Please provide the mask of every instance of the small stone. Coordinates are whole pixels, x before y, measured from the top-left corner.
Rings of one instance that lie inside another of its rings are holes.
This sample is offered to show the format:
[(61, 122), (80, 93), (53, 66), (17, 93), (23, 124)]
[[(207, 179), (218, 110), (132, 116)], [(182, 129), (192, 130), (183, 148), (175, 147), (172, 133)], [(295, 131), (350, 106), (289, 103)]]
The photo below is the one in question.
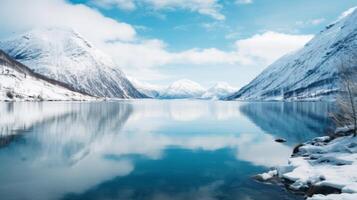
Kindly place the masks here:
[(275, 139), (275, 142), (281, 143), (285, 143), (286, 141), (286, 140), (282, 138), (279, 138)]

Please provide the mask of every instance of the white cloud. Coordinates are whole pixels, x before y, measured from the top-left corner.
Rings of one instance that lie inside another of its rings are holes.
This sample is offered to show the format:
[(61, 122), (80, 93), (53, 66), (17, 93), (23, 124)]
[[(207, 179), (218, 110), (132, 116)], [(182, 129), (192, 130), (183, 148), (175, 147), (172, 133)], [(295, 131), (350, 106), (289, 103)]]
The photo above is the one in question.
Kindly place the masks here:
[(236, 4), (249, 4), (253, 3), (253, 0), (236, 0)]
[[(126, 73), (141, 80), (163, 79), (166, 75), (162, 74), (159, 68), (170, 66), (177, 66), (189, 68), (196, 66), (202, 67), (215, 65), (223, 67), (227, 65), (240, 67), (249, 66), (259, 66), (264, 67), (272, 62), (279, 57), (302, 46), (313, 36), (309, 35), (294, 35), (272, 32), (268, 32), (256, 35), (246, 39), (236, 41), (233, 49), (229, 51), (225, 51), (215, 48), (202, 49), (194, 48), (179, 52), (175, 52), (169, 51), (163, 41), (156, 39), (143, 39), (136, 33), (135, 29), (132, 25), (114, 20), (104, 16), (99, 12), (84, 5), (75, 5), (63, 0), (35, 0), (31, 1), (25, 0), (0, 0), (0, 19), (1, 29), (0, 34), (9, 36), (13, 31), (18, 32), (39, 27), (58, 26), (63, 26), (71, 28), (78, 32), (97, 47), (113, 57), (120, 68), (124, 69)], [(156, 3), (158, 7), (168, 7), (173, 4), (166, 1), (150, 0)], [(216, 1), (203, 1), (207, 7)], [(173, 0), (172, 2), (178, 3), (180, 1)], [(200, 2), (199, 0), (191, 2)]]
[(154, 68), (168, 64), (169, 64), (172, 58), (172, 54), (167, 51), (165, 45), (162, 41), (158, 40), (142, 40), (137, 42), (123, 42), (119, 41), (114, 43), (102, 43), (100, 48), (110, 55), (120, 67), (124, 69), (125, 72), (132, 76), (141, 80), (150, 80), (161, 79), (165, 77)]
[(298, 21), (297, 20), (296, 25), (301, 26), (307, 26), (314, 25), (318, 25), (322, 23), (327, 19), (323, 18), (316, 18), (318, 19), (314, 19), (306, 21)]
[(211, 48), (207, 49), (191, 49), (183, 52), (177, 53), (173, 57), (172, 61), (183, 64), (188, 63), (191, 65), (198, 65), (219, 64), (233, 64), (242, 61), (242, 60), (234, 51), (230, 52), (223, 51), (215, 48)]
[(135, 0), (92, 0), (93, 3), (101, 7), (105, 8), (109, 8), (114, 6), (124, 10), (132, 10), (136, 9), (136, 5), (134, 1)]
[[(160, 40), (142, 40), (135, 42), (128, 42), (102, 43), (100, 47), (113, 57), (118, 65), (124, 68), (124, 71), (130, 75), (141, 80), (149, 81), (168, 78), (159, 71), (168, 66), (172, 66), (188, 68), (197, 67), (218, 66), (223, 69), (227, 66), (246, 67), (245, 70), (249, 70), (249, 67), (258, 67), (262, 69), (273, 62), (277, 59), (285, 54), (300, 48), (308, 41), (312, 38), (312, 35), (292, 35), (274, 32), (266, 32), (264, 33), (255, 35), (249, 38), (236, 41), (234, 47), (231, 51), (225, 51), (215, 48), (210, 48), (204, 49), (198, 48), (194, 48), (179, 52), (174, 52), (167, 50), (166, 44)], [(137, 58), (140, 54), (140, 59)]]
[(317, 18), (319, 19), (315, 19), (311, 21), (311, 24), (316, 25), (320, 24), (326, 20), (323, 18)]
[(227, 29), (229, 28), (224, 22), (220, 21), (213, 21), (215, 22), (203, 23), (200, 25), (208, 31), (210, 31), (220, 29)]
[(30, 1), (26, 0), (0, 0), (0, 22), (2, 29), (1, 33), (8, 32), (14, 32), (25, 31), (37, 27), (60, 26), (69, 27), (81, 33), (85, 37), (94, 42), (97, 42), (109, 40), (115, 40), (130, 41), (135, 39), (136, 35), (135, 29), (131, 25), (113, 20), (112, 18), (105, 17), (97, 11), (83, 5), (72, 5), (63, 0), (34, 0)]
[(144, 5), (148, 6), (155, 10), (181, 9), (190, 10), (188, 11), (196, 12), (200, 14), (209, 16), (217, 20), (224, 20), (225, 16), (219, 12), (222, 7), (217, 0), (92, 0), (92, 2), (100, 6), (105, 7), (112, 7), (114, 6), (126, 10), (134, 10), (137, 6)]
[(258, 63), (265, 66), (273, 62), (282, 56), (288, 53), (303, 47), (314, 35), (293, 35), (269, 31), (262, 34), (258, 34), (246, 39), (238, 40), (235, 43), (235, 48), (231, 51), (225, 51), (214, 48), (204, 49), (192, 49), (182, 52), (169, 54), (168, 61), (178, 63), (193, 65), (210, 65), (215, 64), (238, 65), (254, 65)]
[(296, 50), (300, 48), (307, 42), (312, 39), (313, 35), (293, 35), (269, 31), (262, 34), (255, 35), (250, 38), (236, 41), (236, 45), (238, 53), (242, 56), (249, 58), (253, 60), (258, 59), (262, 60), (268, 64), (272, 63), (274, 61), (285, 54), (292, 51)]
[[(195, 48), (180, 52), (171, 52), (166, 49), (166, 45), (161, 41), (157, 40), (144, 41), (139, 44), (120, 43), (112, 44), (109, 52), (113, 52), (113, 57), (117, 58), (117, 62), (119, 62), (121, 66), (130, 66), (136, 72), (140, 71), (146, 75), (152, 69), (160, 66), (177, 65), (186, 67), (205, 66), (214, 65), (219, 66), (223, 66), (227, 65), (245, 67), (261, 65), (261, 67), (265, 67), (287, 53), (296, 50), (300, 48), (314, 36), (310, 35), (293, 35), (268, 31), (262, 34), (258, 34), (246, 39), (238, 40), (235, 43), (235, 48), (230, 51), (225, 51), (215, 48), (201, 49)], [(140, 55), (140, 59), (137, 59), (137, 55)], [(154, 76), (157, 77), (158, 73)], [(133, 74), (134, 76), (138, 74)], [(143, 78), (149, 80), (151, 79)]]

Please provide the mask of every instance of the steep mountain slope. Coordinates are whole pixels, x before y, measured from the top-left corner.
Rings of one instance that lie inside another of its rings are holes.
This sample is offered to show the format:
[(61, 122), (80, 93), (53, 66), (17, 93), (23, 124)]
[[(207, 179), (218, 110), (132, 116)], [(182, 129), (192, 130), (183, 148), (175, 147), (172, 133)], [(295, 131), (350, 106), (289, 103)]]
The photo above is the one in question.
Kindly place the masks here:
[(8, 39), (5, 41), (0, 42), (0, 47), (12, 57), (26, 65), (36, 72), (51, 78), (68, 84), (77, 90), (85, 92), (95, 96), (125, 98), (140, 98), (145, 96), (136, 90), (126, 77), (116, 66), (110, 58), (95, 48), (77, 33), (70, 29), (56, 28), (46, 28), (33, 30), (22, 35)]
[(271, 65), (250, 83), (231, 96), (226, 99), (229, 100), (313, 100), (324, 100), (334, 98), (336, 93), (340, 90), (338, 78), (338, 65), (342, 62), (348, 63), (354, 55), (356, 57), (357, 41), (357, 11), (355, 10), (349, 14), (341, 18), (336, 22), (328, 26), (303, 47), (299, 51), (286, 55)]
[(74, 90), (71, 86), (54, 80), (33, 72), (27, 67), (20, 63), (14, 60), (9, 56), (0, 50), (0, 101), (7, 100), (7, 101), (26, 100), (33, 100), (37, 101), (44, 100), (88, 100), (93, 98), (90, 96), (76, 92)]
[(164, 90), (162, 94), (160, 94), (159, 98), (166, 99), (175, 99), (194, 98), (199, 98), (205, 93), (205, 89), (200, 85), (197, 83), (190, 80), (184, 79), (173, 82), (168, 88)]
[(201, 97), (203, 99), (211, 99), (215, 100), (223, 98), (228, 96), (229, 95), (233, 94), (237, 89), (231, 86), (227, 83), (223, 82), (219, 82), (212, 87), (207, 90)]

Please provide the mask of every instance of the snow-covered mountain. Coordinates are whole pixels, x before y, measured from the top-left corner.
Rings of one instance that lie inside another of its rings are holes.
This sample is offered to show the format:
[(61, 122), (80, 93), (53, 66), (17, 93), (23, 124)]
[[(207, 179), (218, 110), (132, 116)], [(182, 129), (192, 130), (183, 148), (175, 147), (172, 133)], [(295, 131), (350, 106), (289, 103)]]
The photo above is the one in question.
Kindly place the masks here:
[(301, 49), (295, 52), (284, 56), (270, 66), (251, 82), (233, 95), (227, 98), (229, 100), (315, 100), (324, 100), (334, 98), (337, 92), (340, 90), (338, 82), (338, 65), (342, 62), (348, 62), (354, 53), (356, 57), (357, 41), (357, 10), (350, 10), (342, 15), (337, 21), (327, 27), (317, 35)]
[(190, 80), (185, 79), (181, 79), (181, 80), (176, 81), (173, 83), (160, 94), (159, 98), (164, 99), (176, 99), (195, 98), (199, 98), (204, 94), (206, 90), (202, 86), (197, 83)]
[(94, 98), (87, 95), (76, 92), (68, 85), (43, 76), (39, 74), (32, 72), (29, 68), (18, 62), (14, 60), (9, 56), (0, 50), (0, 101), (31, 101), (54, 100), (88, 100)]
[(228, 83), (224, 82), (221, 82), (217, 83), (212, 87), (207, 90), (201, 97), (203, 99), (211, 99), (215, 100), (223, 98), (228, 96), (232, 94), (236, 91), (237, 91), (237, 88), (235, 88), (229, 85)]
[(206, 99), (217, 100), (228, 96), (229, 95), (234, 93), (237, 89), (231, 86), (225, 82), (219, 82), (214, 85), (208, 89), (204, 88), (199, 84), (190, 80), (185, 79), (179, 80), (166, 87), (164, 86), (156, 85), (142, 82), (130, 77), (129, 79), (138, 90), (142, 93), (149, 97), (159, 99)]
[(98, 50), (91, 44), (73, 30), (64, 28), (45, 28), (33, 30), (22, 35), (10, 38), (4, 41), (0, 42), (0, 48), (17, 60), (26, 65), (36, 72), (48, 77), (68, 84), (77, 90), (85, 92), (95, 96), (106, 97), (129, 98), (140, 98), (146, 96), (137, 91), (123, 73), (115, 64), (110, 57)]
[(163, 86), (151, 84), (143, 82), (140, 81), (134, 78), (130, 77), (129, 78), (130, 81), (138, 91), (147, 96), (151, 98), (158, 98), (160, 97), (160, 93), (161, 95), (165, 89), (165, 87)]

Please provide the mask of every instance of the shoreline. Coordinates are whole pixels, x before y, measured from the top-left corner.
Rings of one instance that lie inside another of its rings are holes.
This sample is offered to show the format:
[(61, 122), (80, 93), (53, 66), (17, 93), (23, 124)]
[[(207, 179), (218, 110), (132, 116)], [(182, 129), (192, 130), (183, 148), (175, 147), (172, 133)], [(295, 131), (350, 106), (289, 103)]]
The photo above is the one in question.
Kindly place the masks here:
[(318, 137), (295, 147), (290, 158), (287, 165), (278, 167), (265, 173), (259, 174), (252, 178), (260, 182), (280, 185), (285, 187), (290, 192), (303, 195), (309, 200), (353, 200), (357, 199), (357, 137), (354, 137), (349, 130), (341, 130), (333, 136), (328, 136)]

